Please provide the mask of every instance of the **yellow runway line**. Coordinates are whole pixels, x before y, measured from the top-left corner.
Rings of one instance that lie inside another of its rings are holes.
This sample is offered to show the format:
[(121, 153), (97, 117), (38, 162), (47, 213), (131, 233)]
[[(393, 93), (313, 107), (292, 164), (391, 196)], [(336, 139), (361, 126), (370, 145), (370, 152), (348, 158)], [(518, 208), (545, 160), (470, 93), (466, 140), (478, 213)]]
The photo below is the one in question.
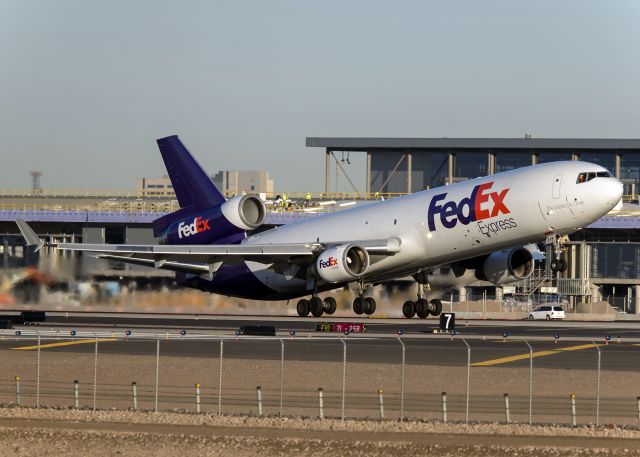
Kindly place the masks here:
[(556, 350), (559, 351), (567, 351), (580, 350), (585, 349), (594, 348), (597, 346), (602, 346), (605, 344), (585, 344), (583, 345), (573, 346), (564, 348), (560, 348)]
[[(97, 339), (85, 339), (79, 340), (60, 342), (37, 345), (25, 346), (10, 348), (13, 350), (33, 350), (57, 347), (70, 346), (74, 345), (95, 343)], [(117, 338), (99, 338), (97, 342), (104, 342), (117, 341)]]
[[(472, 363), (471, 366), (490, 366), (509, 363), (517, 361), (529, 359), (530, 353), (526, 353), (513, 356), (509, 356)], [(586, 344), (581, 345), (572, 346), (550, 350), (534, 352), (531, 356), (534, 358), (558, 354), (564, 352), (594, 348), (602, 345)]]

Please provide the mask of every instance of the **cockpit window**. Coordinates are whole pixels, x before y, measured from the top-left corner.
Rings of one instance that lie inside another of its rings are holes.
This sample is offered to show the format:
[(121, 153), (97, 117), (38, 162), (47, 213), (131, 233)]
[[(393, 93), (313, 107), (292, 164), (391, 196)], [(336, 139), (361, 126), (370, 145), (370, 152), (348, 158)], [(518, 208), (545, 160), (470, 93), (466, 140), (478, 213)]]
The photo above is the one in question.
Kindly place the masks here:
[(579, 183), (577, 184), (587, 182), (593, 179), (598, 177), (607, 178), (611, 177), (611, 174), (607, 171), (600, 171), (598, 172), (589, 172), (581, 173), (579, 174), (576, 182)]

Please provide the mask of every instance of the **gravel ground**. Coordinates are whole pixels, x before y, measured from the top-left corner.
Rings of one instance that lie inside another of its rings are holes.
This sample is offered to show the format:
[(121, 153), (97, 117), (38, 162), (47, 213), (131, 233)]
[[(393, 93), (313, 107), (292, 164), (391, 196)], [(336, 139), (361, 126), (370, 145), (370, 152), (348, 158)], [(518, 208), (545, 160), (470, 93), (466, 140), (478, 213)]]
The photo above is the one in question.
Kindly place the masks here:
[(345, 421), (290, 418), (224, 417), (193, 414), (63, 410), (18, 408), (2, 408), (0, 412), (0, 456), (30, 456), (89, 455), (98, 456), (135, 455), (160, 457), (178, 455), (203, 456), (278, 456), (283, 455), (316, 456), (350, 456), (369, 455), (402, 456), (410, 454), (440, 456), (589, 456), (621, 455), (640, 456), (640, 430), (609, 427), (569, 427), (484, 424), (480, 425), (438, 424), (421, 422), (371, 421)]

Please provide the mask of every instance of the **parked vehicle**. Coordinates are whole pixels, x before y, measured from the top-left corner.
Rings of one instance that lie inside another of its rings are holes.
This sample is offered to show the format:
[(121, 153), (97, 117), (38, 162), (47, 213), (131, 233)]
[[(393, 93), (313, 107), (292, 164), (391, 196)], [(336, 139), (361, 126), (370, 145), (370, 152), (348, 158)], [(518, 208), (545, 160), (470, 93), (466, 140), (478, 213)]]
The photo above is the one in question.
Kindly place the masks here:
[(564, 319), (565, 315), (564, 309), (560, 306), (544, 305), (536, 308), (528, 314), (528, 320), (541, 320)]

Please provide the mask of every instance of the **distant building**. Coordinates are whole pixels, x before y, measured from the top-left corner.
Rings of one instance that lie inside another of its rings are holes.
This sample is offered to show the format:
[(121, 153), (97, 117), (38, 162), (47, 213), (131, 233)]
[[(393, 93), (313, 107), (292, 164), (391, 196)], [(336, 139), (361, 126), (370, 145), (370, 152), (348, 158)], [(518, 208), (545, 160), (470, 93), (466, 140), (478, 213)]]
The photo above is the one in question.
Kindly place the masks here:
[(148, 197), (165, 197), (174, 198), (175, 196), (171, 182), (168, 176), (166, 175), (158, 178), (137, 178), (136, 191), (143, 196)]
[(274, 181), (270, 179), (267, 171), (245, 170), (227, 170), (220, 171), (213, 177), (213, 181), (220, 191), (227, 195), (240, 194), (244, 192), (250, 194), (255, 194), (262, 193), (270, 195), (274, 193)]
[[(244, 192), (248, 194), (256, 194), (260, 193), (272, 196), (274, 189), (274, 181), (270, 179), (267, 171), (243, 170), (226, 170), (224, 171), (219, 171), (212, 179), (217, 188), (224, 194), (228, 196), (241, 194)], [(166, 174), (164, 176), (156, 178), (137, 178), (136, 191), (146, 197), (163, 197), (174, 198), (175, 196), (170, 179)]]

